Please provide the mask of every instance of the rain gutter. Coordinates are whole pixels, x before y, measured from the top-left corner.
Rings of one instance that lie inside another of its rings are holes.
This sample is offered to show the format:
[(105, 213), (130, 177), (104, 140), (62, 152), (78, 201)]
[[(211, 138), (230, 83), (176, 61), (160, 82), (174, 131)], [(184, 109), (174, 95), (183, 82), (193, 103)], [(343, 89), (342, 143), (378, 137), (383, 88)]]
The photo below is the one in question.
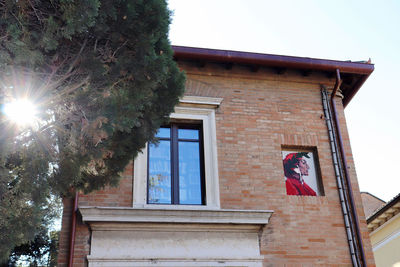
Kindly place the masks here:
[(360, 230), (358, 217), (355, 205), (351, 183), (349, 174), (348, 169), (347, 161), (344, 148), (340, 125), (338, 117), (337, 110), (334, 98), (335, 98), (337, 90), (338, 90), (342, 82), (339, 69), (336, 69), (336, 81), (335, 86), (331, 95), (330, 102), (333, 112), (333, 118), (335, 122), (336, 128), (335, 126), (337, 136), (339, 143), (339, 149), (344, 169), (345, 179), (346, 184), (349, 198), (348, 199), (351, 210), (353, 217), (354, 224), (356, 231), (356, 236), (360, 254), (363, 266), (366, 266), (366, 261), (364, 249)]
[(78, 208), (78, 204), (79, 194), (77, 190), (75, 194), (74, 204), (72, 212), (71, 229), (70, 235), (70, 239), (69, 256), (68, 267), (73, 267), (74, 249), (75, 244), (76, 226), (76, 217)]

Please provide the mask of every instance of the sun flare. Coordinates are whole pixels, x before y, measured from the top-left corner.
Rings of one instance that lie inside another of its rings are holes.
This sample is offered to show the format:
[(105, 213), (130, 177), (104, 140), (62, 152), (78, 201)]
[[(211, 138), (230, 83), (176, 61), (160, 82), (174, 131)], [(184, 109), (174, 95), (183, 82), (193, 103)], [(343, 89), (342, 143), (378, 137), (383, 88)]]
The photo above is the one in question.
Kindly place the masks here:
[(26, 126), (31, 124), (35, 122), (36, 120), (36, 115), (37, 111), (35, 106), (32, 102), (27, 99), (20, 99), (6, 104), (5, 103), (3, 111), (5, 115), (9, 118), (9, 120), (21, 126)]

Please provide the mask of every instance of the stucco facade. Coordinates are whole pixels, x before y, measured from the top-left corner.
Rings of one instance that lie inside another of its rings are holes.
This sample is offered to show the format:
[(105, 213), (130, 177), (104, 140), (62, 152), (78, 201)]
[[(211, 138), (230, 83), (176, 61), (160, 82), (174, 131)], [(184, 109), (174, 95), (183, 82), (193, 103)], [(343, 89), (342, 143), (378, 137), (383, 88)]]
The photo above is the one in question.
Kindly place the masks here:
[(377, 266), (394, 266), (392, 267), (400, 266), (400, 215), (398, 215), (394, 218), (383, 227), (374, 231), (370, 236), (373, 248), (375, 260)]
[[(303, 67), (287, 63), (287, 68), (267, 63), (247, 62), (237, 59), (232, 63), (228, 56), (220, 58), (200, 57), (188, 58), (177, 55), (176, 60), (187, 76), (185, 95), (172, 116), (174, 121), (201, 120), (204, 133), (205, 181), (205, 193), (206, 201), (204, 205), (147, 205), (145, 180), (146, 164), (137, 158), (127, 168), (118, 188), (109, 188), (87, 195), (80, 195), (78, 206), (80, 214), (77, 223), (73, 258), (75, 266), (321, 266), (353, 266), (347, 239), (328, 131), (321, 98), (321, 88), (333, 89), (335, 82), (334, 67), (325, 70), (321, 67), (313, 69), (310, 64)], [(318, 174), (322, 188), (321, 196), (307, 196), (287, 195), (282, 162), (282, 150), (286, 148), (311, 150), (317, 156)], [(354, 198), (367, 266), (375, 266), (355, 171), (342, 105), (355, 94), (349, 88), (358, 85), (354, 81), (360, 77), (349, 70), (345, 75), (350, 84), (343, 84), (341, 93), (335, 97)], [(59, 266), (67, 266), (69, 252), (70, 218), (74, 201), (66, 199), (64, 205), (63, 224), (60, 243)], [(355, 68), (363, 68), (368, 63), (360, 63)]]
[(384, 267), (388, 266), (392, 267), (396, 267), (400, 266), (400, 195), (397, 196), (368, 216), (367, 220), (373, 252), (375, 258), (376, 266), (380, 267)]

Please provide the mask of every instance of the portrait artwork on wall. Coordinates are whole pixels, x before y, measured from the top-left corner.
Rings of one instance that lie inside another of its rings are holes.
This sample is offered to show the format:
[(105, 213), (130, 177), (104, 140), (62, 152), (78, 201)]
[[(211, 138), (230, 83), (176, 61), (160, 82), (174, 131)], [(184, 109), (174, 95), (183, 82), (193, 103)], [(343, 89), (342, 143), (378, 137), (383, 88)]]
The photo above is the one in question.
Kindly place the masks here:
[(316, 157), (316, 152), (311, 150), (289, 149), (282, 149), (284, 176), (286, 187), (287, 195), (295, 195), (314, 196), (318, 196), (323, 195), (323, 191), (321, 181), (319, 177), (319, 168)]

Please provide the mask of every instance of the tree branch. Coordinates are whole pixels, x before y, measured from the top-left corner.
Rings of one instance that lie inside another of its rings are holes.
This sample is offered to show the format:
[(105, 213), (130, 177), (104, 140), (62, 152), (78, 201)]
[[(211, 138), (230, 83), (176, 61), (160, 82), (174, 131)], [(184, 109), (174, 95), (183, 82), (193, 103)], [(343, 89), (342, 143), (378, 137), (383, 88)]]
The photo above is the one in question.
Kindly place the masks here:
[(67, 74), (72, 71), (72, 70), (78, 61), (80, 56), (82, 53), (87, 43), (88, 39), (86, 37), (84, 41), (84, 42), (81, 47), (79, 52), (76, 56), (74, 60), (71, 64), (70, 68), (68, 69)]

